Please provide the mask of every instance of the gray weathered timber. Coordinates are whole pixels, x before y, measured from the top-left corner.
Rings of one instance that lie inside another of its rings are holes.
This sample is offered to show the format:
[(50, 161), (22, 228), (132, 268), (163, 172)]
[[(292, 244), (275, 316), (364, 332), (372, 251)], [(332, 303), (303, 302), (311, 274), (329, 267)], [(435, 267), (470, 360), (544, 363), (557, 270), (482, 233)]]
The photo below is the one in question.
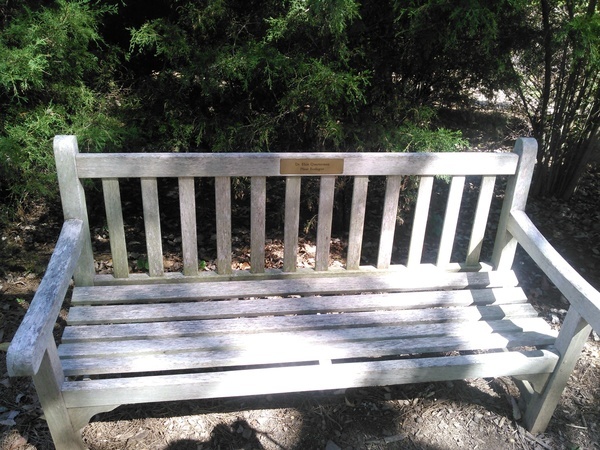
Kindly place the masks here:
[(556, 364), (556, 356), (551, 351), (538, 351), (467, 355), (443, 358), (426, 358), (385, 361), (257, 369), (211, 373), (119, 378), (81, 382), (66, 382), (63, 388), (64, 396), (68, 407), (111, 405), (115, 403), (143, 403), (155, 401), (172, 401), (199, 398), (210, 398), (330, 389), (437, 381), (481, 377), (537, 374), (551, 372)]
[(492, 264), (496, 269), (501, 270), (511, 267), (514, 259), (517, 245), (517, 241), (510, 234), (507, 229), (509, 219), (510, 215), (513, 210), (525, 210), (526, 203), (536, 161), (537, 147), (537, 141), (532, 138), (519, 138), (515, 145), (514, 152), (520, 156), (517, 171), (514, 177), (509, 178), (506, 189), (505, 197), (498, 225), (492, 258)]
[(364, 225), (366, 209), (367, 196), (369, 179), (365, 176), (356, 176), (354, 181), (351, 214), (349, 230), (346, 268), (349, 270), (358, 270), (360, 266), (361, 252), (361, 248), (363, 240)]
[(113, 273), (116, 278), (127, 278), (129, 274), (128, 258), (126, 244), (119, 183), (118, 179), (103, 179), (102, 183), (104, 195), (104, 200), (110, 239), (110, 243), (113, 266)]
[(181, 224), (183, 263), (184, 265), (183, 273), (187, 276), (194, 276), (198, 274), (198, 260), (197, 237), (196, 208), (196, 204), (194, 178), (190, 177), (181, 177), (178, 179), (179, 191), (179, 197)]
[(265, 240), (266, 232), (265, 228), (266, 216), (266, 177), (252, 177), (251, 182), (251, 273), (264, 273), (265, 269)]
[(467, 266), (475, 266), (479, 264), (481, 251), (482, 247), (494, 190), (496, 178), (495, 176), (482, 177), (475, 216), (474, 217), (466, 260), (465, 262)]
[[(125, 154), (80, 154), (77, 159), (77, 170), (81, 178), (179, 177), (183, 176), (198, 177), (233, 176), (280, 176), (280, 159), (297, 158), (298, 153), (253, 153), (249, 154), (229, 153), (225, 154), (153, 153), (129, 153)], [(397, 175), (513, 175), (519, 158), (512, 154), (484, 153), (408, 153), (399, 158), (396, 154), (382, 153), (302, 153), (302, 159), (329, 159), (342, 157), (344, 161), (344, 171), (341, 175), (353, 176), (360, 175), (376, 176)]]
[(513, 211), (508, 222), (508, 229), (526, 251), (561, 292), (569, 302), (590, 325), (596, 330), (600, 330), (600, 293), (572, 268), (569, 264), (551, 245), (543, 236), (523, 211)]
[(230, 274), (232, 270), (231, 239), (231, 182), (229, 177), (215, 177), (216, 214), (217, 231), (216, 235), (217, 249), (217, 272), (220, 274)]
[(436, 265), (439, 267), (443, 267), (449, 264), (455, 239), (460, 209), (465, 181), (465, 176), (457, 176), (452, 178), (444, 220)]
[(297, 260), (298, 236), (300, 209), (300, 199), (301, 179), (298, 177), (290, 177), (286, 177), (285, 206), (284, 241), (284, 251), (283, 268), (284, 272), (296, 272)]
[(321, 179), (319, 204), (315, 261), (315, 271), (327, 271), (329, 264), (329, 259), (330, 247), (334, 200), (335, 180), (335, 176), (323, 176)]
[(82, 287), (75, 290), (72, 299), (72, 304), (100, 304), (160, 301), (188, 301), (204, 299), (218, 299), (289, 295), (305, 295), (318, 294), (322, 295), (351, 294), (366, 292), (390, 292), (450, 289), (484, 288), (516, 286), (518, 282), (514, 272), (464, 272), (454, 273), (407, 270), (402, 272), (383, 274), (374, 273), (361, 277), (344, 277), (302, 278), (281, 280), (241, 281), (167, 284), (157, 285), (107, 286)]
[[(65, 223), (43, 281), (8, 351), (7, 360), (10, 375), (32, 375), (57, 449), (83, 448), (78, 430), (96, 414), (123, 404), (302, 391), (482, 377), (513, 376), (523, 395), (525, 425), (534, 433), (545, 430), (592, 326), (600, 330), (600, 295), (557, 253), (533, 225), (523, 210), (535, 162), (535, 140), (519, 139), (512, 154), (472, 153), (441, 154), (357, 153), (184, 154), (79, 154), (74, 136), (58, 136), (54, 143)], [(571, 304), (560, 333), (553, 331), (528, 300), (510, 266), (519, 243)], [(122, 176), (141, 180), (149, 273), (129, 273), (119, 182)], [(82, 180), (102, 178), (114, 269), (112, 274), (95, 274)], [(164, 272), (157, 178), (178, 178), (180, 215), (166, 217), (165, 226), (181, 225), (183, 272)], [(466, 176), (482, 179), (465, 262), (451, 260), (457, 231)], [(412, 226), (396, 220), (404, 177), (420, 178)], [(299, 245), (315, 238), (306, 233), (304, 207), (317, 213), (315, 267), (298, 267)], [(206, 192), (194, 192), (198, 176), (215, 185), (216, 219), (196, 223), (197, 205), (204, 209)], [(73, 274), (75, 281), (67, 323), (57, 349), (51, 332)], [(436, 212), (445, 203), (446, 213), (439, 243), (424, 240), (433, 197)], [(489, 213), (497, 176), (507, 176), (507, 188), (499, 220)], [(481, 247), (489, 229), (498, 228), (491, 264), (481, 260)], [(440, 175), (453, 177), (448, 197), (434, 195), (434, 178)], [(303, 176), (315, 177), (321, 189), (318, 196), (300, 190)], [(216, 270), (198, 270), (198, 251), (216, 261)], [(236, 205), (232, 205), (232, 176), (251, 180), (250, 194), (243, 183), (236, 184)], [(347, 248), (345, 263), (328, 265), (333, 256), (339, 259), (338, 237)], [(251, 228), (232, 229), (232, 207)], [(266, 220), (275, 245), (283, 237), (283, 249), (271, 244), (266, 255)], [(421, 263), (425, 249), (437, 256), (437, 264)], [(340, 180), (335, 225), (333, 219), (336, 178)], [(385, 194), (379, 182), (372, 177), (386, 177)], [(244, 262), (243, 269), (233, 270), (234, 259)], [(395, 258), (408, 252), (405, 266)], [(344, 188), (353, 184), (352, 201)], [(294, 167), (317, 168), (296, 173)], [(279, 180), (285, 180), (285, 196), (281, 192)], [(334, 236), (336, 255), (330, 248)]]
[(391, 262), (393, 244), (397, 218), (399, 195), (402, 182), (402, 177), (398, 176), (389, 176), (387, 179), (380, 235), (379, 249), (377, 261), (377, 269), (383, 269), (388, 268)]
[(162, 236), (161, 232), (157, 182), (156, 178), (141, 178), (142, 196), (146, 241), (148, 264), (148, 268), (150, 276), (158, 277), (163, 275), (164, 269), (162, 246)]
[(434, 177), (430, 176), (423, 176), (420, 180), (411, 236), (407, 265), (410, 269), (417, 266), (421, 263), (425, 234), (429, 213), (429, 209), (433, 185)]
[(79, 285), (92, 285), (95, 272), (94, 261), (90, 235), (85, 193), (80, 180), (81, 176), (77, 171), (76, 160), (79, 153), (76, 136), (55, 136), (53, 146), (64, 219), (75, 219), (83, 221), (83, 241), (80, 258), (74, 276), (75, 282)]
[(52, 331), (79, 258), (83, 244), (84, 226), (81, 220), (70, 219), (65, 221), (57, 243), (41, 283), (21, 324), (10, 345), (7, 356), (7, 371), (12, 376), (33, 376), (38, 370), (49, 343), (54, 345)]
[(56, 348), (54, 342), (52, 341), (43, 356), (39, 370), (33, 376), (34, 385), (44, 412), (44, 415), (56, 448), (62, 448), (72, 450), (84, 450), (86, 447), (83, 441), (79, 430), (74, 427), (63, 397), (62, 387), (64, 382), (65, 376), (56, 352)]

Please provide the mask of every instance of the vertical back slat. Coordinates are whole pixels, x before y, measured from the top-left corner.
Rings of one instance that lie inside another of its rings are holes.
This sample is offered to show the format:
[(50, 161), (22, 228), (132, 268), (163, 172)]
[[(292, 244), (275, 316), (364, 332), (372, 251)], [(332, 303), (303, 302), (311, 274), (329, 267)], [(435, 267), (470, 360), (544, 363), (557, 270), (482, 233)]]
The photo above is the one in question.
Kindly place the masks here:
[(358, 270), (360, 266), (361, 253), (367, 197), (368, 185), (369, 180), (367, 176), (355, 176), (354, 181), (352, 202), (350, 222), (348, 243), (347, 262), (346, 266), (347, 270)]
[(468, 266), (476, 266), (479, 262), (480, 256), (492, 199), (493, 195), (496, 178), (495, 176), (484, 176), (482, 179), (471, 235), (465, 263)]
[(113, 266), (113, 273), (116, 278), (127, 278), (129, 274), (128, 260), (124, 228), (119, 182), (115, 177), (110, 179), (102, 179), (103, 190), (105, 207), (110, 240), (111, 251)]
[(286, 177), (285, 209), (284, 242), (284, 253), (283, 270), (286, 272), (292, 272), (296, 271), (297, 258), (298, 236), (300, 205), (300, 197), (301, 177)]
[(232, 236), (231, 229), (231, 184), (230, 177), (215, 177), (216, 220), (217, 267), (218, 274), (228, 274), (232, 273), (232, 266), (231, 243)]
[(164, 275), (164, 271), (162, 247), (162, 241), (159, 210), (157, 178), (142, 178), (141, 180), (143, 209), (148, 258), (149, 275), (153, 277), (159, 277)]
[(179, 187), (179, 200), (180, 206), (181, 228), (183, 263), (184, 266), (183, 271), (184, 275), (189, 276), (198, 275), (198, 261), (197, 238), (196, 205), (194, 179), (193, 177), (181, 177), (178, 179)]
[(426, 229), (432, 192), (434, 177), (430, 176), (423, 176), (420, 180), (411, 236), (407, 263), (407, 267), (413, 267), (418, 266), (421, 262), (423, 250)]
[(265, 228), (266, 206), (266, 177), (252, 177), (251, 182), (251, 273), (263, 273), (265, 269)]
[(387, 179), (383, 213), (379, 248), (377, 264), (377, 268), (382, 269), (388, 268), (391, 262), (395, 229), (397, 217), (399, 195), (402, 182), (402, 176), (389, 176)]
[(443, 267), (449, 264), (454, 243), (459, 214), (463, 193), (465, 181), (465, 176), (456, 176), (452, 178), (444, 220), (436, 266)]
[(315, 261), (315, 271), (324, 271), (328, 269), (329, 263), (329, 255), (331, 236), (331, 229), (332, 225), (335, 185), (336, 176), (322, 176), (320, 184), (319, 205), (316, 248)]

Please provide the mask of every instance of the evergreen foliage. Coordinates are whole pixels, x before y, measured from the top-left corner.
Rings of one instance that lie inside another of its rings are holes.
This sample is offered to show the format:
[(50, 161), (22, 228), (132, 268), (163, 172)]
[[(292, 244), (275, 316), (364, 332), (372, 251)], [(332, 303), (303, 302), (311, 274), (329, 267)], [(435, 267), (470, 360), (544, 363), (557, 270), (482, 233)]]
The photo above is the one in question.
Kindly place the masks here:
[(76, 133), (83, 150), (252, 152), (277, 151), (453, 151), (467, 146), (459, 132), (434, 126), (436, 108), (462, 104), (474, 88), (490, 94), (498, 90), (515, 93), (531, 123), (533, 132), (542, 145), (537, 186), (540, 193), (570, 193), (598, 134), (599, 114), (600, 30), (597, 0), (542, 1), (516, 0), (469, 0), (457, 3), (446, 0), (379, 1), (337, 0), (202, 0), (99, 2), (91, 0), (8, 1), (0, 5), (0, 191), (14, 201), (29, 195), (48, 195), (55, 192), (51, 140), (55, 134)]

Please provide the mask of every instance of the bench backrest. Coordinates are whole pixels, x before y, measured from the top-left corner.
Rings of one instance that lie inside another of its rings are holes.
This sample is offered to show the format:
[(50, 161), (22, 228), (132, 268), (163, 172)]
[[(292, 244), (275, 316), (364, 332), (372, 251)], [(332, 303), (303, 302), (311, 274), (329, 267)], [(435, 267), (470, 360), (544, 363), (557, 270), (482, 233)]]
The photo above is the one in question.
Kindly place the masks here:
[[(291, 274), (297, 271), (297, 261), (302, 181), (303, 177), (318, 177), (320, 187), (317, 219), (315, 260), (310, 272), (323, 273), (329, 272), (330, 250), (336, 179), (353, 179), (345, 265), (334, 270), (360, 271), (365, 219), (367, 208), (370, 177), (386, 177), (375, 269), (386, 270), (390, 268), (395, 241), (399, 198), (405, 177), (416, 177), (418, 189), (411, 229), (405, 266), (412, 268), (421, 264), (435, 176), (446, 176), (450, 181), (435, 265), (442, 269), (480, 270), (480, 252), (487, 226), (497, 177), (508, 177), (491, 263), (494, 268), (508, 268), (512, 263), (516, 243), (506, 231), (506, 220), (510, 209), (524, 209), (534, 164), (537, 145), (534, 139), (518, 139), (513, 153), (286, 153), (242, 154), (160, 153), (80, 154), (75, 136), (56, 136), (54, 146), (61, 196), (65, 218), (80, 218), (86, 223), (87, 237), (75, 281), (82, 286), (111, 281), (95, 275), (84, 190), (81, 180), (101, 178), (109, 233), (115, 282), (125, 282), (133, 276), (129, 270), (119, 178), (140, 178), (148, 261), (148, 281), (176, 278), (164, 272), (158, 185), (157, 178), (178, 178), (183, 273), (176, 276), (192, 279), (208, 275), (198, 271), (197, 212), (195, 179), (205, 177), (214, 178), (216, 238), (216, 274), (223, 277), (240, 276), (232, 270), (232, 177), (249, 178), (251, 191), (250, 236), (251, 268), (242, 275), (263, 277)], [(265, 270), (265, 230), (267, 183), (269, 177), (285, 178), (284, 235), (283, 267), (281, 271)], [(471, 225), (467, 256), (463, 261), (450, 261), (467, 175), (480, 179), (478, 199)], [(145, 277), (135, 276), (136, 283)]]

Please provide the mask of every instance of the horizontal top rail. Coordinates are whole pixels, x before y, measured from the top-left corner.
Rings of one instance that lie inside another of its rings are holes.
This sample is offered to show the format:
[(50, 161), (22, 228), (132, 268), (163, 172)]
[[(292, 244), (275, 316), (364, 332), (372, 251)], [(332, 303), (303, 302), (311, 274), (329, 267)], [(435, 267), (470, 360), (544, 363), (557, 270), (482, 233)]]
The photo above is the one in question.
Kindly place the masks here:
[(192, 153), (147, 153), (77, 154), (77, 171), (79, 178), (173, 177), (258, 176), (302, 176), (339, 175), (355, 176), (416, 175), (424, 176), (443, 175), (514, 175), (517, 167), (518, 155), (511, 153), (484, 153), (463, 152), (459, 153), (259, 153), (222, 153), (214, 154)]

